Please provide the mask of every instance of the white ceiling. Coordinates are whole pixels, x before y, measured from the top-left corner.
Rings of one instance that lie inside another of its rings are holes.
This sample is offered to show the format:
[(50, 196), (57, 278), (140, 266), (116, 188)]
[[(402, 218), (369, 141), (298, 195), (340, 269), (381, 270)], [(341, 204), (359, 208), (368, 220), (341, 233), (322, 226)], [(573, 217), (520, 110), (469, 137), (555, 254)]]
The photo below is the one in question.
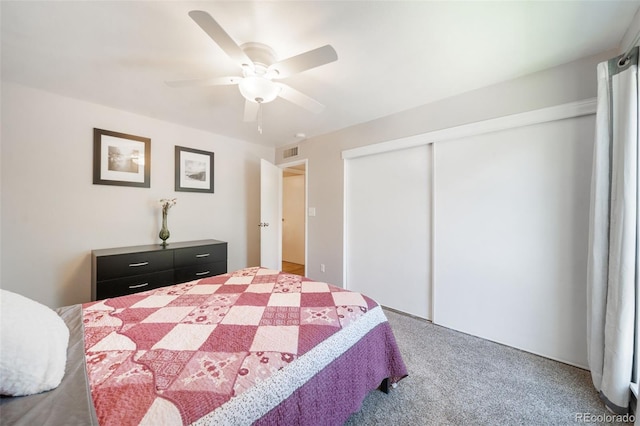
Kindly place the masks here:
[[(227, 1), (83, 1), (61, 2), (1, 1), (1, 67), (2, 79), (268, 146), (280, 146), (300, 140), (299, 132), (311, 137), (402, 111), (454, 95), (558, 65), (618, 47), (639, 6), (640, 1), (527, 1)], [(287, 78), (283, 82), (327, 105), (325, 111), (316, 115), (279, 98), (263, 107), (263, 134), (258, 134), (255, 123), (243, 123), (243, 100), (236, 86), (169, 88), (165, 81), (233, 75), (241, 75), (238, 67), (187, 15), (193, 9), (207, 10), (238, 44), (255, 40), (273, 47), (281, 60), (330, 43), (338, 53), (338, 61)]]

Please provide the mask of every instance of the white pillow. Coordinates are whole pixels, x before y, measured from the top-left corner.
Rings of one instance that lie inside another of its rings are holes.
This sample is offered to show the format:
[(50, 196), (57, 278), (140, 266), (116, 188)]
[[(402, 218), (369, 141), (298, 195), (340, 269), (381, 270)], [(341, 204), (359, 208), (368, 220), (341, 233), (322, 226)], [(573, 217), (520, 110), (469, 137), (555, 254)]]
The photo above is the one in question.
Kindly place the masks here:
[(64, 375), (69, 335), (69, 330), (60, 316), (48, 307), (18, 294), (0, 289), (0, 394), (15, 396), (29, 395), (53, 389), (59, 385)]

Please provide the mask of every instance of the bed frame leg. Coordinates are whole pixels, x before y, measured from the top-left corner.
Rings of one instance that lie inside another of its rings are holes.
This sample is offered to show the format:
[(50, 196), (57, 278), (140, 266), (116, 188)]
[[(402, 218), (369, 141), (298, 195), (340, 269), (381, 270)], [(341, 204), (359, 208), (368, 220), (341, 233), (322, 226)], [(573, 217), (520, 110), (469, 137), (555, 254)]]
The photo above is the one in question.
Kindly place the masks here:
[(390, 387), (389, 378), (385, 378), (381, 383), (378, 389), (387, 394), (389, 393)]

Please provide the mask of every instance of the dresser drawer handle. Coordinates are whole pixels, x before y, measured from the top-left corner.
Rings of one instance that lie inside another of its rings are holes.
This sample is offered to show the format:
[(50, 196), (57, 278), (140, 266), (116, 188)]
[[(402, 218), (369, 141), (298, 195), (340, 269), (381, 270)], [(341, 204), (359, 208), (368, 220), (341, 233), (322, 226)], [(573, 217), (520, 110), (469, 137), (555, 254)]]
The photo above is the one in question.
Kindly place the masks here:
[(207, 271), (203, 272), (195, 273), (196, 276), (200, 276), (209, 274), (210, 272), (211, 271)]
[(135, 263), (129, 264), (129, 267), (137, 267), (144, 266), (149, 264), (149, 262), (138, 262), (140, 263)]
[(147, 283), (144, 283), (136, 285), (131, 285), (127, 288), (131, 289), (134, 289), (144, 287), (149, 285), (148, 281)]
[(199, 258), (207, 257), (211, 254), (209, 253), (205, 253), (203, 254), (197, 254), (196, 257)]

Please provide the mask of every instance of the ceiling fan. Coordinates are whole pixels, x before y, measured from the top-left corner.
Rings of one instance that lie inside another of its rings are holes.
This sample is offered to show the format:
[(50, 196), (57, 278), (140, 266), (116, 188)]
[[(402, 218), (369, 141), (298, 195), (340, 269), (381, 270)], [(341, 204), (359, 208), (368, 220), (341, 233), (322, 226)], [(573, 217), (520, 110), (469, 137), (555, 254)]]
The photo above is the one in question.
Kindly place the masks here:
[(280, 97), (312, 112), (319, 113), (324, 109), (324, 105), (291, 87), (283, 83), (276, 81), (290, 76), (337, 60), (337, 54), (332, 46), (326, 45), (286, 59), (278, 61), (274, 50), (268, 46), (260, 43), (250, 42), (238, 45), (213, 18), (206, 11), (194, 10), (188, 14), (229, 57), (239, 64), (242, 70), (242, 76), (231, 76), (210, 78), (206, 79), (173, 81), (166, 83), (172, 87), (231, 85), (238, 85), (240, 92), (245, 99), (244, 116), (244, 122), (250, 122), (258, 120), (258, 130), (262, 133), (261, 120), (261, 111), (262, 105)]

